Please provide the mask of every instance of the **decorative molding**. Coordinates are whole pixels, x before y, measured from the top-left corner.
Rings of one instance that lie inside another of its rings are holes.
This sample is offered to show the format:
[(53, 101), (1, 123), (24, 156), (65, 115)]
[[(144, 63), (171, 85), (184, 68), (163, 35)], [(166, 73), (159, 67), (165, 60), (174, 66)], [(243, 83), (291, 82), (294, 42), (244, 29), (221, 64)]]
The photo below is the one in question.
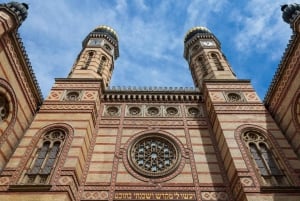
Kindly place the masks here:
[(155, 88), (147, 88), (139, 90), (134, 91), (134, 90), (130, 88), (127, 90), (122, 90), (122, 88), (117, 88), (114, 90), (106, 90), (104, 94), (101, 98), (102, 98), (103, 101), (108, 102), (135, 102), (133, 103), (140, 102), (169, 102), (167, 103), (174, 102), (193, 102), (197, 103), (199, 102), (203, 102), (203, 95), (197, 90), (193, 91), (183, 90), (172, 90), (160, 91), (158, 87), (157, 89), (159, 90), (154, 91)]
[(201, 192), (201, 197), (203, 201), (222, 201), (222, 200), (226, 201), (228, 200), (228, 196), (226, 192)]
[[(11, 57), (10, 58), (12, 61), (14, 69), (16, 72), (17, 78), (20, 82), (19, 81), (22, 90), (27, 93), (24, 93), (26, 98), (27, 99), (29, 104), (32, 111), (36, 111), (35, 110), (41, 102), (42, 100), (42, 95), (40, 91), (39, 85), (38, 85), (34, 74), (33, 73), (29, 74), (31, 75), (30, 79), (31, 79), (34, 85), (33, 87), (34, 87), (33, 91), (37, 91), (37, 97), (35, 97), (32, 91), (32, 84), (28, 82), (28, 79), (27, 72), (25, 72), (23, 67), (21, 66), (19, 58), (11, 41), (8, 36), (5, 36), (4, 39), (6, 44), (4, 47)], [(23, 55), (28, 61), (29, 63), (29, 59)], [(32, 68), (31, 71), (33, 72)]]
[(266, 113), (266, 110), (264, 106), (260, 104), (253, 104), (249, 105), (244, 103), (245, 104), (235, 105), (216, 105), (214, 106), (214, 110), (218, 112), (228, 113), (232, 113), (232, 112), (236, 113), (238, 111), (245, 113), (245, 112), (250, 113), (258, 113), (256, 112), (262, 113), (260, 112)]
[(5, 121), (9, 122), (8, 123), (8, 126), (5, 128), (0, 128), (4, 131), (0, 136), (0, 147), (5, 141), (6, 143), (7, 138), (12, 131), (14, 127), (15, 123), (17, 119), (18, 107), (17, 98), (11, 85), (5, 80), (0, 78), (0, 92), (4, 94), (6, 96), (7, 100), (9, 103), (9, 112), (8, 116)]
[[(179, 118), (183, 116), (183, 115), (189, 118), (200, 118), (205, 117), (204, 115), (203, 106), (201, 105), (185, 105), (183, 114), (182, 114), (180, 105), (174, 105), (146, 104), (126, 104), (125, 107), (125, 114), (124, 116), (129, 118), (132, 117), (137, 117), (142, 118), (140, 117), (151, 118)], [(103, 117), (118, 118), (121, 116), (121, 105), (119, 104), (104, 104), (104, 109), (102, 115)], [(112, 115), (108, 110), (109, 108), (113, 108), (114, 107), (116, 108), (116, 112)], [(133, 108), (137, 114), (129, 112), (131, 111), (129, 110)]]
[(82, 195), (81, 199), (86, 200), (108, 200), (109, 196), (109, 191), (84, 191), (82, 194)]

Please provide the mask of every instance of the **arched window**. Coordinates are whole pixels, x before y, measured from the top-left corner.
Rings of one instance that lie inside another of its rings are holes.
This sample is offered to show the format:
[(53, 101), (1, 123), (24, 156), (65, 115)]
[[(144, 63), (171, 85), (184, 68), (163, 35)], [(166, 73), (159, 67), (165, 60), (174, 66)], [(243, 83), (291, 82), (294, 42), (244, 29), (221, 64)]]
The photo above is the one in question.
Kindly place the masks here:
[(53, 130), (43, 135), (43, 137), (40, 142), (40, 146), (37, 150), (36, 154), (32, 163), (29, 169), (26, 173), (26, 183), (39, 184), (41, 184), (46, 183), (53, 169), (56, 162), (63, 143), (66, 137), (64, 132), (60, 130)]
[(87, 69), (90, 64), (91, 61), (94, 54), (94, 52), (93, 51), (89, 51), (87, 55), (87, 58), (85, 64), (82, 68), (83, 69)]
[(207, 66), (206, 68), (205, 62), (203, 56), (199, 56), (201, 57), (198, 57), (198, 63), (203, 73), (203, 76), (206, 76), (208, 73)]
[(288, 185), (288, 182), (283, 172), (280, 168), (276, 160), (275, 159), (275, 155), (272, 153), (270, 148), (267, 142), (265, 137), (258, 132), (254, 131), (247, 131), (249, 132), (245, 132), (242, 136), (243, 140), (247, 146), (251, 155), (251, 156), (257, 167), (262, 178), (264, 185)]
[(107, 62), (107, 58), (104, 56), (102, 56), (100, 60), (99, 66), (98, 69), (98, 73), (100, 74), (103, 68), (106, 64)]
[(224, 70), (224, 67), (222, 66), (220, 61), (217, 55), (218, 54), (212, 53), (211, 56), (215, 65), (217, 68), (217, 70)]
[(9, 110), (8, 103), (7, 99), (6, 98), (3, 94), (0, 94), (0, 122), (6, 119), (8, 115)]

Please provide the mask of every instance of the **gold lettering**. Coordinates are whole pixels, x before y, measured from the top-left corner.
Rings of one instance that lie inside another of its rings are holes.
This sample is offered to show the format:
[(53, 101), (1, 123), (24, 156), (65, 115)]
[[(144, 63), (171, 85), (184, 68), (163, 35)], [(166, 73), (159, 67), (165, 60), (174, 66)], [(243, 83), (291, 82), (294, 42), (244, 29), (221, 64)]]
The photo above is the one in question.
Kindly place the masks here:
[(146, 192), (132, 192), (128, 191), (130, 192), (116, 192), (114, 198), (116, 200), (156, 200), (195, 200), (195, 193), (191, 192)]
[(156, 199), (160, 199), (161, 198), (161, 194), (160, 193), (156, 193), (156, 195), (155, 193)]

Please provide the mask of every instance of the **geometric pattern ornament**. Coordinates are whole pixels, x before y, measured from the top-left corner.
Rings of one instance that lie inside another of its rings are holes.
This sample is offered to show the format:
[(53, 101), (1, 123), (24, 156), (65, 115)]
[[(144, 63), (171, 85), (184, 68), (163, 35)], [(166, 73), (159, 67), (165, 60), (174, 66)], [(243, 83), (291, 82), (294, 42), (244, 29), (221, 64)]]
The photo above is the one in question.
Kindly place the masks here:
[(177, 145), (172, 140), (165, 136), (160, 134), (146, 134), (136, 139), (131, 145), (128, 150), (128, 159), (131, 166), (137, 173), (142, 175), (146, 177), (150, 177), (154, 178), (166, 176), (176, 170), (179, 164), (181, 157), (179, 149)]

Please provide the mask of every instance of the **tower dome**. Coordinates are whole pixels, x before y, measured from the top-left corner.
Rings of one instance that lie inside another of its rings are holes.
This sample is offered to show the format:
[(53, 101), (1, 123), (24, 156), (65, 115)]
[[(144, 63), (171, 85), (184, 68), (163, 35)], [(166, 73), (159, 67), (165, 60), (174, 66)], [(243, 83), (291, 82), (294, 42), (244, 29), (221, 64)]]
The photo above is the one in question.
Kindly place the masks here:
[(118, 42), (118, 38), (117, 34), (111, 27), (103, 25), (99, 26), (92, 31), (92, 33), (98, 33), (107, 34), (111, 37)]
[(287, 5), (287, 4), (281, 6), (281, 10), (283, 13), (282, 12), (282, 17), (285, 22), (290, 24), (291, 23), (297, 18), (296, 17), (300, 15), (300, 4), (294, 3), (295, 4), (291, 4)]
[(197, 26), (192, 28), (186, 33), (184, 40), (184, 42), (186, 42), (194, 36), (199, 33), (204, 34), (212, 34), (210, 30), (205, 27), (201, 26)]
[(87, 42), (92, 38), (100, 38), (105, 39), (108, 43), (114, 47), (114, 50), (112, 51), (115, 59), (117, 59), (119, 56), (118, 38), (116, 31), (110, 27), (105, 25), (102, 25), (97, 27), (92, 31), (90, 32), (83, 42), (83, 46), (86, 46)]
[(9, 3), (4, 4), (0, 4), (0, 7), (3, 7), (9, 10), (9, 12), (10, 12), (15, 15), (15, 16), (19, 22), (20, 25), (27, 17), (28, 13), (27, 11), (29, 7), (28, 8), (28, 4), (24, 3), (12, 2)]

